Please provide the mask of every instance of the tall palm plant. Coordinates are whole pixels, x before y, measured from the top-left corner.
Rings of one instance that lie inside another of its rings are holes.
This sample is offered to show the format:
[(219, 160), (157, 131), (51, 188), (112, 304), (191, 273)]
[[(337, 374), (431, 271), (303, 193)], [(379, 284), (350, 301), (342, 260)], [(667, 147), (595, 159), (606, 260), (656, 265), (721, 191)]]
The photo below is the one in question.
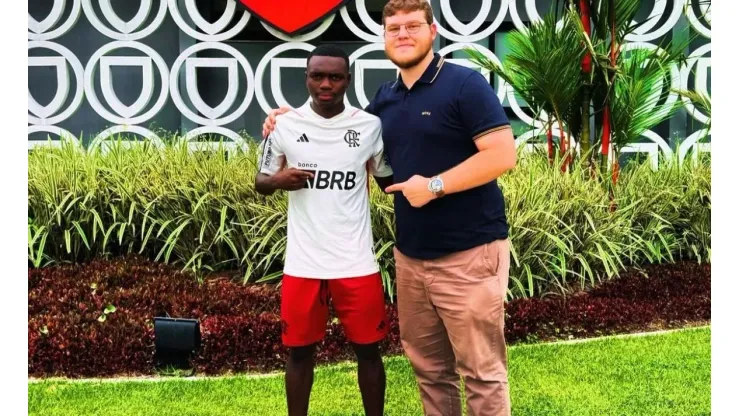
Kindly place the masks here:
[[(582, 154), (590, 155), (592, 151), (590, 137), (590, 119), (591, 99), (593, 84), (593, 67), (591, 54), (587, 51), (582, 58), (581, 65), (583, 82), (581, 108), (580, 112), (581, 122), (581, 132), (579, 141)], [(588, 6), (588, 0), (579, 0), (578, 10), (581, 21), (581, 26), (587, 38), (591, 36), (591, 20), (590, 9)], [(582, 157), (583, 163), (587, 166), (591, 164), (591, 157)], [(575, 7), (571, 0), (571, 8)]]
[[(585, 85), (582, 100), (582, 111), (581, 116), (584, 124), (589, 124), (591, 114), (587, 107), (593, 103), (596, 130), (601, 132), (602, 169), (606, 169), (606, 159), (609, 150), (612, 127), (612, 118), (610, 104), (610, 91), (618, 71), (617, 63), (621, 48), (629, 34), (638, 27), (633, 23), (640, 6), (641, 0), (580, 0), (577, 5), (571, 0), (571, 7), (567, 14), (574, 21), (588, 49), (586, 58), (593, 64), (584, 69), (583, 80)], [(584, 151), (597, 149), (588, 132), (580, 137), (581, 147)], [(592, 158), (593, 154), (589, 153), (587, 157)]]
[[(670, 85), (671, 67), (680, 63), (685, 59), (682, 50), (688, 43), (667, 48), (657, 48), (653, 50), (626, 50), (627, 38), (641, 25), (635, 22), (635, 17), (640, 7), (640, 0), (581, 0), (578, 5), (579, 13), (570, 12), (570, 17), (578, 27), (588, 47), (593, 63), (589, 87), (585, 89), (593, 93), (592, 97), (583, 97), (593, 101), (596, 131), (601, 135), (601, 160), (602, 170), (606, 171), (609, 152), (614, 154), (614, 170), (618, 173), (618, 155), (621, 148), (640, 139), (641, 135), (672, 116), (681, 104), (665, 104), (671, 92)], [(583, 13), (589, 15), (594, 27), (584, 24)], [(583, 136), (582, 142), (590, 141), (590, 137)], [(615, 172), (612, 176), (614, 181), (618, 176)]]
[[(555, 123), (560, 133), (559, 147), (562, 154), (567, 153), (571, 135), (575, 134), (579, 127), (573, 121), (573, 104), (581, 94), (580, 70), (580, 60), (586, 50), (572, 21), (564, 20), (562, 29), (558, 24), (555, 14), (551, 13), (544, 16), (543, 20), (534, 23), (526, 30), (522, 30), (511, 33), (509, 37), (511, 51), (502, 68), (479, 51), (471, 47), (465, 48), (471, 60), (485, 70), (495, 73), (514, 89), (516, 95), (527, 103), (535, 112), (535, 119), (542, 110), (548, 115), (547, 129), (550, 133)], [(548, 134), (548, 151), (552, 154), (551, 134)]]
[[(671, 52), (658, 49), (651, 51), (634, 50), (626, 51), (627, 38), (640, 25), (634, 21), (642, 0), (568, 0), (565, 4), (562, 23), (558, 23), (555, 12), (549, 13), (526, 29), (510, 34), (511, 52), (501, 68), (473, 48), (466, 48), (472, 62), (501, 76), (530, 107), (542, 109), (580, 143), (583, 163), (590, 163), (597, 144), (589, 127), (592, 115), (596, 132), (600, 138), (602, 165), (604, 173), (609, 169), (607, 162), (610, 151), (616, 154), (624, 146), (638, 140), (643, 133), (670, 117), (679, 106), (664, 106), (669, 90), (670, 66), (683, 60), (680, 47), (674, 47)], [(569, 142), (562, 138), (561, 146)]]

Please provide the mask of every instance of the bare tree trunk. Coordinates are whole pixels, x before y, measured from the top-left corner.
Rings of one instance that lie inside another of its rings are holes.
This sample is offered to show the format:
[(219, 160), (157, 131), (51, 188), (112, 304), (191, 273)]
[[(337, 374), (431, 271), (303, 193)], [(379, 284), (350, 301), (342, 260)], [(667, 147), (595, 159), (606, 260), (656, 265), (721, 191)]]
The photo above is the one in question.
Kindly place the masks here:
[(552, 127), (553, 122), (551, 117), (548, 122), (547, 139), (548, 159), (551, 166), (552, 166), (554, 158), (553, 138)]
[[(581, 158), (585, 169), (592, 165), (592, 155), (590, 131), (590, 114), (591, 86), (588, 77), (592, 71), (591, 53), (587, 50), (581, 63), (585, 86), (583, 90), (582, 104), (580, 145), (581, 153)], [(587, 36), (591, 37), (591, 31), (590, 10), (588, 0), (580, 0), (579, 5), (579, 10), (583, 27)]]
[(580, 141), (581, 157), (583, 161), (584, 168), (585, 168), (591, 165), (592, 155), (590, 132), (590, 113), (591, 89), (588, 85), (583, 88), (582, 112), (581, 117), (581, 132)]
[[(611, 131), (610, 118), (610, 103), (609, 94), (607, 94), (606, 106), (605, 106), (603, 119), (602, 150), (602, 167), (604, 174), (608, 168), (608, 152), (610, 144), (610, 135)], [(612, 68), (616, 68), (616, 57), (617, 47), (616, 43), (615, 0), (609, 0), (609, 5), (610, 9), (609, 14), (611, 32), (610, 55), (610, 59)], [(613, 94), (613, 88), (614, 74), (610, 75), (609, 92)]]

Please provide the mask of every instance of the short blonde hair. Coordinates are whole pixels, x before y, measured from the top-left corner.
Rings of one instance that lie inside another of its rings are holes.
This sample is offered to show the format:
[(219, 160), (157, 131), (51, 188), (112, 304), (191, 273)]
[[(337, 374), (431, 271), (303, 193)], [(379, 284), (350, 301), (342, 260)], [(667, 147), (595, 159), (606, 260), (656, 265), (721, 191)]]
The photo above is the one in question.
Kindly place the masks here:
[(433, 12), (430, 3), (426, 0), (389, 0), (387, 4), (384, 7), (382, 17), (384, 27), (386, 18), (394, 15), (399, 12), (403, 12), (407, 13), (421, 10), (424, 12), (426, 23), (431, 24), (433, 23)]

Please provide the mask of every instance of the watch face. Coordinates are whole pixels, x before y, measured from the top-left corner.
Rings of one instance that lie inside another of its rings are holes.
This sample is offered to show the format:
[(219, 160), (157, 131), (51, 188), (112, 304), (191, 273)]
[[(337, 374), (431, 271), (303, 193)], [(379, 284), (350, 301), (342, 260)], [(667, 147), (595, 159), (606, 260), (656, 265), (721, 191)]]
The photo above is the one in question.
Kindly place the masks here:
[(431, 181), (430, 186), (434, 193), (435, 192), (439, 192), (442, 188), (442, 183), (441, 179), (437, 178), (436, 178)]

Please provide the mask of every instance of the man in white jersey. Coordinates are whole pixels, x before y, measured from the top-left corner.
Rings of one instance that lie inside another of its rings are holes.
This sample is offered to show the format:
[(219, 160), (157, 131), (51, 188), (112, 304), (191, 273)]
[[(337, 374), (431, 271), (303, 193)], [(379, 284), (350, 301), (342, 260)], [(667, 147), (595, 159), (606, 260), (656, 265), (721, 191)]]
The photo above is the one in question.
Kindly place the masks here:
[(264, 141), (255, 185), (258, 192), (269, 195), (277, 190), (289, 191), (287, 245), (281, 298), (282, 341), (290, 350), (286, 373), (286, 389), (289, 415), (307, 415), (313, 377), (315, 345), (324, 338), (328, 314), (329, 297), (358, 359), (358, 379), (366, 415), (382, 415), (385, 391), (385, 375), (378, 344), (389, 332), (382, 283), (374, 253), (369, 204), (369, 174), (374, 175), (381, 186), (392, 183), (392, 171), (384, 160), (380, 119), (361, 110), (344, 104), (345, 93), (351, 79), (347, 54), (337, 47), (322, 45), (313, 50), (307, 60), (306, 85), (312, 99), (300, 108), (280, 116), (280, 123)]

